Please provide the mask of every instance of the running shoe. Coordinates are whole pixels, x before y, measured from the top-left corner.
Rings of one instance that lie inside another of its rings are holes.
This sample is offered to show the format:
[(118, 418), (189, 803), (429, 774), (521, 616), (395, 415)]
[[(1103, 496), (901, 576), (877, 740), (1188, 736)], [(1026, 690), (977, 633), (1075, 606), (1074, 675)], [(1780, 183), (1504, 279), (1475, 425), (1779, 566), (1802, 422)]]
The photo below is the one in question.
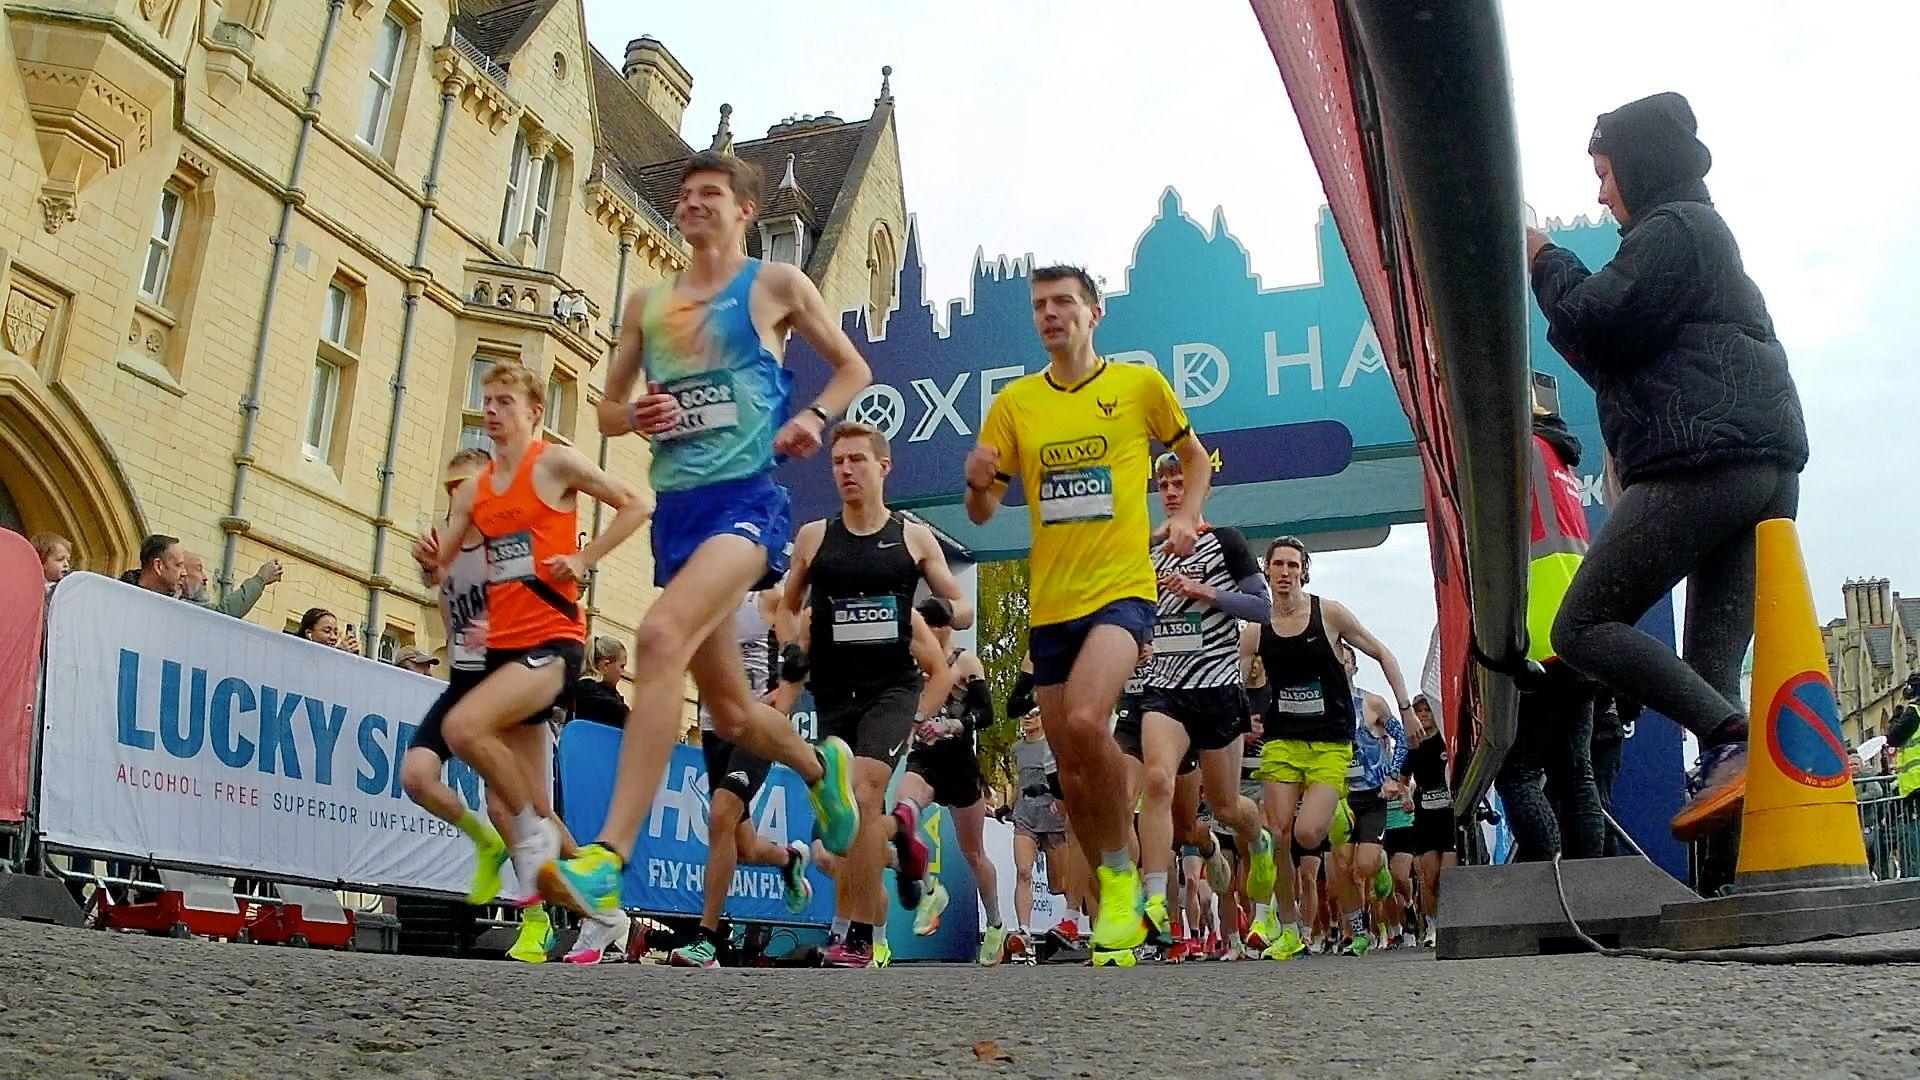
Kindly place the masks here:
[(1430, 921), (1421, 939), (1420, 944), (1422, 948), (1432, 949), (1436, 947), (1437, 928)]
[(501, 870), (510, 858), (506, 842), (496, 831), (489, 827), (481, 838), (475, 839), (476, 866), (467, 899), (469, 905), (484, 905), (494, 900), (502, 889)]
[(948, 906), (950, 898), (948, 893), (938, 878), (934, 877), (931, 882), (931, 887), (926, 889), (915, 912), (914, 932), (916, 936), (929, 936), (936, 932), (941, 922), (941, 915)]
[(811, 863), (811, 846), (795, 839), (787, 844), (787, 849), (791, 854), (790, 861), (783, 871), (785, 905), (790, 913), (801, 914), (813, 900), (813, 887), (807, 876), (807, 871)]
[(515, 906), (525, 907), (538, 902), (540, 898), (537, 882), (541, 869), (559, 857), (560, 835), (552, 820), (539, 818), (536, 825), (508, 846), (517, 881), (516, 887), (520, 894), (513, 902)]
[(1214, 852), (1205, 859), (1205, 875), (1210, 887), (1216, 895), (1226, 896), (1231, 890), (1233, 872), (1231, 863), (1228, 858), (1224, 845), (1216, 840)]
[(565, 963), (579, 965), (592, 965), (601, 963), (610, 948), (616, 946), (631, 924), (625, 913), (616, 911), (593, 914), (582, 921), (574, 947), (563, 958)]
[(1684, 842), (1691, 842), (1728, 827), (1741, 811), (1746, 787), (1747, 745), (1743, 739), (1712, 747), (1703, 753), (1696, 768), (1687, 778), (1688, 801), (1670, 822), (1673, 837)]
[(1349, 938), (1342, 942), (1339, 950), (1342, 955), (1360, 957), (1367, 955), (1371, 947), (1370, 934), (1362, 933)]
[(1214, 959), (1221, 961), (1242, 961), (1248, 959), (1249, 955), (1245, 945), (1238, 941), (1231, 941)]
[(720, 968), (716, 949), (710, 940), (704, 935), (698, 935), (693, 940), (670, 951), (668, 957), (668, 966), (702, 968)]
[(1134, 967), (1138, 959), (1133, 949), (1121, 949), (1117, 950), (1096, 950), (1092, 953), (1091, 962), (1094, 967), (1110, 966), (1126, 968)]
[(837, 856), (845, 855), (853, 842), (859, 823), (859, 812), (851, 785), (852, 754), (846, 743), (837, 736), (830, 736), (816, 747), (816, 753), (824, 771), (820, 782), (809, 785), (809, 797), (815, 814), (817, 835), (828, 852)]
[(877, 969), (890, 967), (892, 953), (890, 946), (885, 940), (876, 940), (873, 946), (872, 953), (873, 958), (870, 966)]
[(1250, 851), (1247, 881), (1248, 896), (1257, 903), (1270, 903), (1277, 881), (1277, 873), (1274, 855), (1274, 841), (1270, 830), (1262, 828), (1258, 839)]
[(1393, 894), (1394, 883), (1389, 865), (1383, 862), (1374, 876), (1372, 884), (1373, 897), (1377, 900), (1384, 900)]
[(1069, 942), (1077, 941), (1081, 936), (1076, 920), (1066, 919), (1058, 923), (1050, 932)]
[(1006, 941), (1007, 952), (1010, 958), (1016, 961), (1032, 958), (1033, 953), (1029, 932), (1023, 928), (1008, 933)]
[(1411, 930), (1403, 930), (1399, 939), (1399, 947), (1408, 949), (1420, 946), (1420, 941)]
[[(1128, 951), (1139, 946), (1146, 939), (1145, 903), (1138, 869), (1130, 865), (1125, 870), (1114, 870), (1104, 866), (1095, 867), (1099, 882), (1099, 907), (1094, 919), (1093, 946), (1096, 952)], [(1132, 966), (1130, 961), (1120, 966)]]
[(1157, 895), (1147, 899), (1144, 906), (1144, 914), (1147, 925), (1146, 943), (1163, 947), (1169, 947), (1175, 940), (1170, 928), (1170, 917), (1166, 897)]
[(875, 956), (872, 945), (854, 943), (842, 940), (829, 945), (822, 953), (821, 963), (823, 967), (864, 969), (874, 965)]
[(1291, 960), (1301, 955), (1306, 949), (1296, 928), (1289, 926), (1282, 930), (1272, 945), (1268, 946), (1261, 955), (1266, 959), (1280, 961)]
[(979, 965), (985, 967), (997, 966), (1005, 958), (1009, 933), (1002, 927), (995, 925), (987, 927), (983, 933), (977, 959)]
[(548, 861), (538, 872), (539, 894), (548, 901), (585, 915), (614, 910), (619, 905), (622, 862), (611, 850), (598, 843), (591, 843), (580, 848), (572, 859)]
[(911, 803), (901, 802), (891, 811), (898, 827), (893, 839), (896, 856), (896, 886), (902, 908), (910, 911), (917, 910), (921, 904), (924, 880), (927, 876), (930, 858), (929, 848), (919, 834), (917, 812)]
[(1329, 841), (1333, 848), (1343, 847), (1349, 842), (1354, 821), (1348, 803), (1343, 799), (1336, 803), (1336, 809), (1330, 826)]
[(520, 930), (514, 944), (508, 951), (508, 956), (520, 962), (534, 964), (546, 962), (555, 939), (555, 934), (551, 919), (544, 905), (537, 903), (522, 910)]

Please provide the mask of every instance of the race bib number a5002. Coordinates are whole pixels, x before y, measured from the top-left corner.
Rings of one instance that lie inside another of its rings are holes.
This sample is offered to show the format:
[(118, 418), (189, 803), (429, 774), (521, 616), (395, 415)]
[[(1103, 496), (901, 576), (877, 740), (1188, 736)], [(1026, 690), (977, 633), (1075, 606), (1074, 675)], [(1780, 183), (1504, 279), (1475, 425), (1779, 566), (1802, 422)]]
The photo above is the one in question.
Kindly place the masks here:
[(1106, 520), (1113, 518), (1114, 492), (1111, 469), (1103, 465), (1049, 470), (1042, 474), (1039, 497), (1042, 524), (1051, 525)]
[(735, 385), (730, 371), (720, 370), (689, 376), (666, 383), (663, 388), (675, 398), (680, 410), (679, 420), (673, 428), (657, 437), (664, 440), (677, 440), (732, 429), (738, 425), (739, 416)]

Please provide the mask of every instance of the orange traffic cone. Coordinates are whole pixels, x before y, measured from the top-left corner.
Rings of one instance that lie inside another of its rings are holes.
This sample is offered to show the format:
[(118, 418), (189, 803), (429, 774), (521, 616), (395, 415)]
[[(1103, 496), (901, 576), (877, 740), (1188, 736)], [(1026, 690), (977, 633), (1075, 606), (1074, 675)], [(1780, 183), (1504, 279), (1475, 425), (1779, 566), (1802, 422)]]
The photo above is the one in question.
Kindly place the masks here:
[(1793, 520), (1764, 521), (1757, 528), (1755, 639), (1747, 782), (1735, 885), (1738, 892), (1857, 884), (1871, 881), (1849, 766), (1849, 755)]

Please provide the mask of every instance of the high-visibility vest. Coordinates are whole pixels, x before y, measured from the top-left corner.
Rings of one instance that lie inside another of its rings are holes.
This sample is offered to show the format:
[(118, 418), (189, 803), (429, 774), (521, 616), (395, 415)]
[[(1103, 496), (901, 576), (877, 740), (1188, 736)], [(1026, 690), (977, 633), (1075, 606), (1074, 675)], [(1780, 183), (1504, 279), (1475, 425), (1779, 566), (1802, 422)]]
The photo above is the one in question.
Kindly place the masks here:
[(1531, 524), (1528, 581), (1528, 607), (1529, 659), (1544, 662), (1556, 657), (1551, 642), (1551, 628), (1569, 586), (1588, 549), (1589, 532), (1579, 493), (1578, 481), (1549, 442), (1535, 434), (1530, 486)]
[(1899, 750), (1896, 759), (1897, 790), (1900, 797), (1906, 797), (1920, 789), (1920, 735), (1916, 735), (1907, 745)]

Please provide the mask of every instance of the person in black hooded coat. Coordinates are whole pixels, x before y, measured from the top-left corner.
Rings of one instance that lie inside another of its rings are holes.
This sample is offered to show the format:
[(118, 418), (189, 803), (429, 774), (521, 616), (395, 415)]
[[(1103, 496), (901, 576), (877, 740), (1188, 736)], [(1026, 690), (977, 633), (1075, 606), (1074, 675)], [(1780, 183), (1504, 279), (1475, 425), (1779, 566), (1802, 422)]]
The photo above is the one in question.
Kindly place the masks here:
[[(1576, 669), (1686, 726), (1700, 741), (1703, 756), (1690, 781), (1690, 801), (1673, 820), (1674, 835), (1688, 841), (1720, 829), (1737, 817), (1745, 790), (1746, 718), (1739, 701), (1739, 666), (1753, 631), (1756, 523), (1795, 516), (1808, 447), (1800, 402), (1761, 292), (1747, 275), (1730, 229), (1711, 203), (1703, 179), (1712, 162), (1685, 97), (1663, 92), (1601, 115), (1588, 147), (1600, 182), (1600, 198), (1620, 223), (1623, 240), (1613, 260), (1596, 272), (1534, 228), (1526, 231), (1532, 288), (1549, 326), (1549, 341), (1596, 393), (1600, 425), (1623, 491), (1565, 597), (1552, 631), (1556, 652)], [(1684, 660), (1632, 624), (1684, 579), (1688, 582)]]

